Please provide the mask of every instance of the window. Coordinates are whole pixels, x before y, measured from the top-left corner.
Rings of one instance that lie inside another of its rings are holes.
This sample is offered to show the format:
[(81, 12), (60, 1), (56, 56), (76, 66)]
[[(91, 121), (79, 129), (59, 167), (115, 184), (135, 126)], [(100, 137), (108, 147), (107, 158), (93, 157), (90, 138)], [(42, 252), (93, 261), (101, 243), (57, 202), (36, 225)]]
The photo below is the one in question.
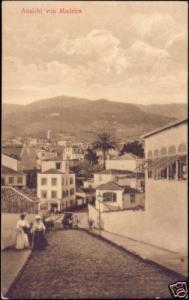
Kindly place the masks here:
[(167, 149), (164, 147), (162, 147), (161, 150), (161, 154), (162, 156), (167, 155)]
[(62, 185), (64, 185), (64, 178), (62, 178)]
[(70, 180), (70, 184), (73, 184), (73, 178), (71, 176)]
[(169, 147), (168, 152), (170, 154), (176, 154), (176, 149), (174, 145), (173, 145)]
[(119, 177), (117, 175), (115, 178), (115, 182), (118, 183), (119, 181)]
[(14, 177), (9, 177), (9, 184), (14, 184)]
[(74, 195), (75, 190), (74, 189), (70, 189), (70, 195)]
[(175, 162), (169, 166), (169, 179), (171, 180), (176, 179), (176, 162)]
[(161, 179), (167, 179), (167, 174), (168, 176), (167, 172), (167, 168), (163, 169), (161, 169), (160, 174)]
[(178, 179), (181, 180), (186, 180), (187, 178), (187, 168), (186, 161), (186, 157), (182, 158), (184, 159), (178, 161)]
[(137, 196), (133, 193), (131, 194), (130, 195), (130, 201), (131, 203), (135, 203), (136, 198), (134, 197)]
[(152, 170), (148, 170), (148, 178), (152, 178)]
[(47, 178), (41, 178), (41, 185), (46, 185), (47, 183)]
[(23, 178), (22, 177), (18, 177), (17, 179), (17, 183), (22, 184), (23, 182)]
[(141, 187), (142, 191), (145, 191), (145, 181), (141, 181)]
[(41, 194), (41, 198), (45, 199), (46, 197), (47, 199), (47, 191), (43, 191), (42, 189)]
[(108, 202), (116, 202), (117, 198), (117, 197), (116, 193), (106, 192), (108, 193), (104, 193), (103, 196), (103, 201)]
[(52, 191), (51, 193), (51, 197), (54, 199), (58, 198), (57, 197), (57, 191)]
[(159, 151), (160, 150), (156, 149), (154, 151), (154, 157), (158, 157), (159, 155)]
[(61, 169), (61, 163), (60, 162), (56, 162), (56, 168), (57, 170)]
[(57, 178), (53, 178), (52, 177), (51, 182), (53, 186), (57, 185)]
[(186, 153), (187, 149), (186, 144), (183, 143), (179, 145), (178, 148), (178, 152), (181, 152)]
[(1, 179), (1, 185), (4, 186), (5, 184), (5, 178), (3, 176)]

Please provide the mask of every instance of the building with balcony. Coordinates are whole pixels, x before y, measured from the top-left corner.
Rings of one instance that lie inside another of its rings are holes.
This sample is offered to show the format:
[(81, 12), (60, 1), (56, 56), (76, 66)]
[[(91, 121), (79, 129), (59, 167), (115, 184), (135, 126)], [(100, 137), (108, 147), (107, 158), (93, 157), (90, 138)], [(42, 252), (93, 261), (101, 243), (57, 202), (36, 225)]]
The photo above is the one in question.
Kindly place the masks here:
[(188, 121), (185, 119), (180, 121), (174, 122), (144, 135), (143, 137), (145, 141), (145, 162), (144, 166), (145, 170), (145, 188), (146, 192), (145, 201), (145, 208), (150, 220), (150, 225), (156, 236), (156, 243), (165, 244), (176, 249), (186, 251), (187, 247), (187, 224), (188, 220), (187, 211), (188, 204), (187, 187), (187, 182), (188, 174), (187, 168), (188, 164), (187, 151), (187, 141)]

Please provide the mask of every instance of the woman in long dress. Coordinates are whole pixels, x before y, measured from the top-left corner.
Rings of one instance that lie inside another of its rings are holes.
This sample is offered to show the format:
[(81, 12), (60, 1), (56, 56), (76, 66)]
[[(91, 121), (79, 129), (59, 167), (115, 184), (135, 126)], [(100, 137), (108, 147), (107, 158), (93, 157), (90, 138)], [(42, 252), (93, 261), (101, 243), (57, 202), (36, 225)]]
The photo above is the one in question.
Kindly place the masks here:
[(46, 229), (41, 217), (39, 215), (35, 217), (35, 222), (34, 222), (32, 231), (33, 233), (33, 250), (44, 250), (47, 246), (48, 245), (47, 241), (45, 237), (45, 229)]
[(25, 248), (29, 248), (28, 234), (27, 236), (26, 231), (26, 229), (29, 229), (29, 224), (25, 218), (26, 218), (26, 214), (24, 213), (23, 212), (20, 216), (20, 218), (17, 222), (16, 229), (17, 229), (16, 242), (15, 248), (18, 250), (21, 250)]

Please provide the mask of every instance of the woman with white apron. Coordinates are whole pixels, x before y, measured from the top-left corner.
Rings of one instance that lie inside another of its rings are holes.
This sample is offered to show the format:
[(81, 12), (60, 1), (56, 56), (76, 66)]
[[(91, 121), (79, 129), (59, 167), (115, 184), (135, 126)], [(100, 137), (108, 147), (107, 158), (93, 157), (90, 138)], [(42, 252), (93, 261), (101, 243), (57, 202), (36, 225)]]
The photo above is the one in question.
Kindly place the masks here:
[(27, 248), (29, 248), (29, 245), (28, 236), (26, 232), (29, 228), (29, 224), (25, 218), (26, 218), (26, 214), (24, 213), (23, 212), (20, 216), (20, 218), (17, 222), (16, 229), (17, 230), (16, 241), (15, 247), (17, 250), (21, 250)]

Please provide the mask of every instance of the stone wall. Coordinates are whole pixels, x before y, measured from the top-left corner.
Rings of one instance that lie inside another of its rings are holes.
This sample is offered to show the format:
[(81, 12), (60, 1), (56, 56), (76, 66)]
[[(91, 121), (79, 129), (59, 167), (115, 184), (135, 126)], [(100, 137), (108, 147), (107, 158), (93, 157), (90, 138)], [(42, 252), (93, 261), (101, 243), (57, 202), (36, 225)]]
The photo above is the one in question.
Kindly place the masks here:
[[(169, 200), (166, 204), (166, 199), (162, 200), (159, 204), (159, 208), (164, 200), (164, 205), (160, 211), (154, 201), (154, 211), (151, 207), (151, 212), (147, 211), (132, 211), (127, 210), (107, 212), (101, 212), (101, 223), (104, 230), (110, 232), (114, 233), (134, 239), (140, 241), (172, 251), (186, 254), (187, 250), (187, 211), (183, 212), (184, 208), (186, 205), (185, 203), (181, 204), (182, 208), (180, 207), (176, 212), (176, 206), (172, 208)], [(92, 207), (89, 207), (89, 218), (92, 218), (95, 222), (96, 227), (98, 227), (99, 221), (99, 217), (98, 210)]]

